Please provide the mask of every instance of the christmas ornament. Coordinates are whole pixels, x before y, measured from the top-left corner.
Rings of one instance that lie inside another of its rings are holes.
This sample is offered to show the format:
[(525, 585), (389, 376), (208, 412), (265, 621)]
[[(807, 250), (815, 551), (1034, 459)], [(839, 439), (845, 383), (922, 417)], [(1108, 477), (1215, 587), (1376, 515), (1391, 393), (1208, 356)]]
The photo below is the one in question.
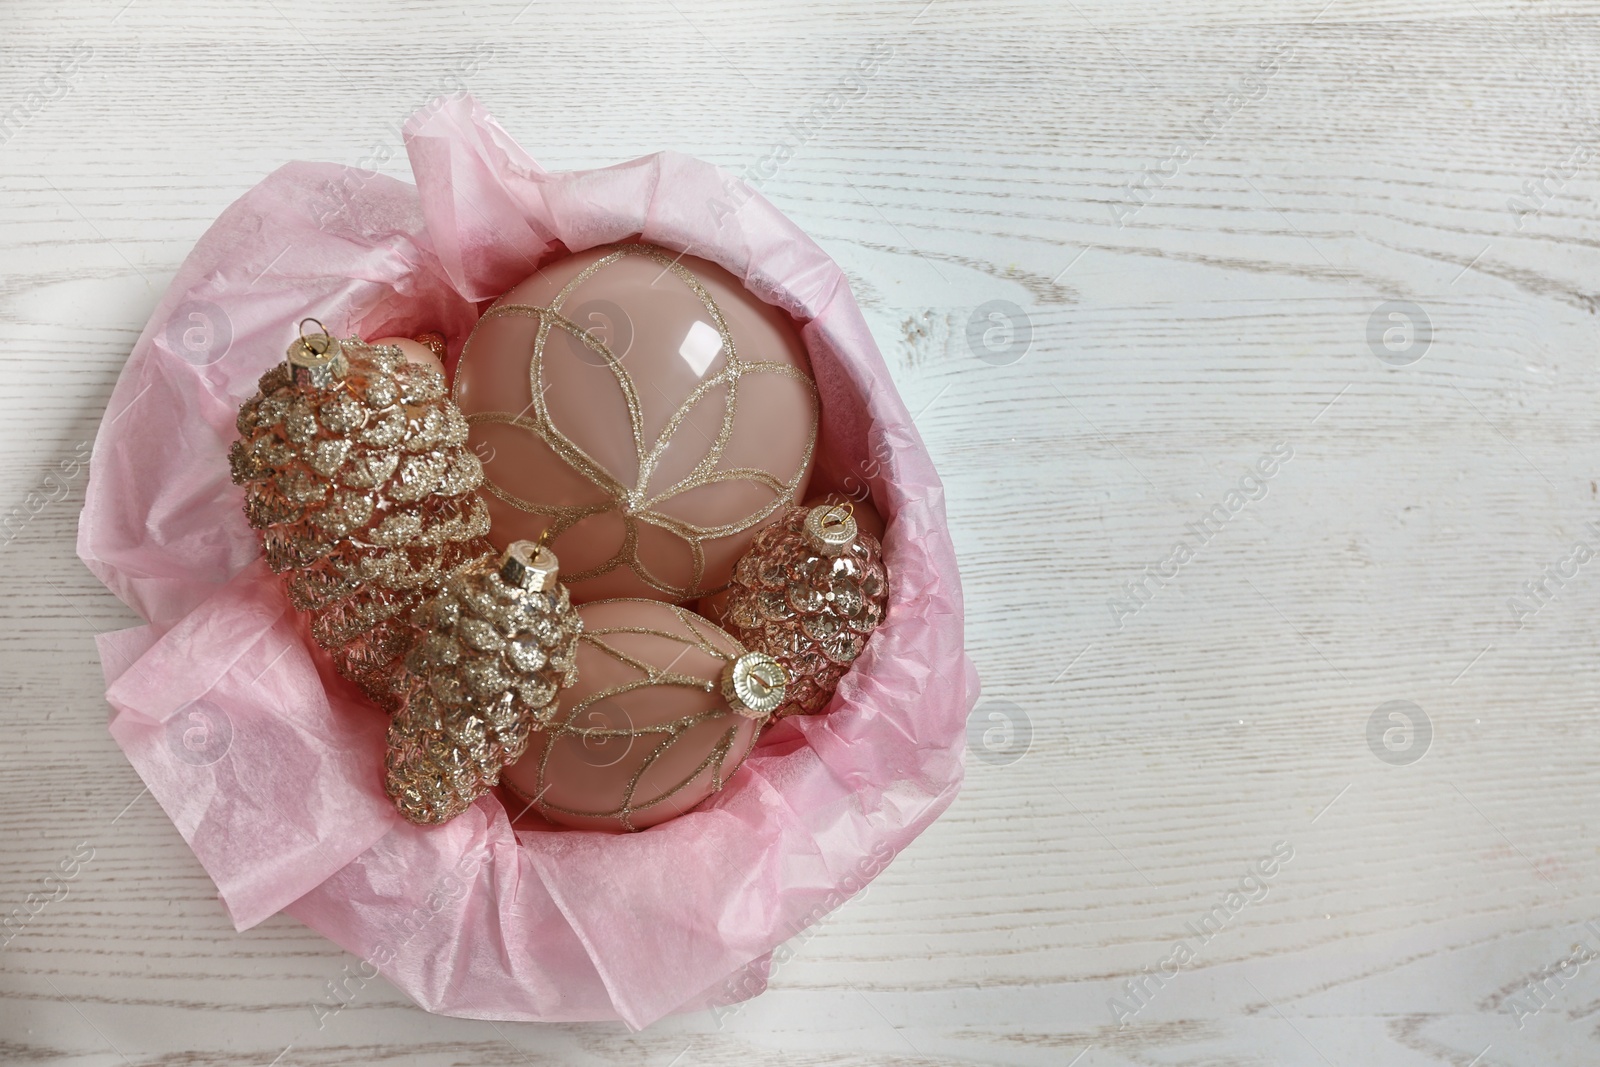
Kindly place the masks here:
[(564, 579), (580, 602), (620, 596), (683, 601), (720, 589), (754, 536), (781, 509), (804, 497), (815, 454), (819, 406), (803, 343), (789, 315), (755, 297), (731, 274), (710, 262), (639, 243), (587, 251), (550, 264), (503, 296), (478, 322), (462, 353), (453, 393), (472, 427), (471, 442), (484, 460), (493, 542), (500, 544), (550, 531), (552, 545), (565, 563)]
[(258, 393), (242, 406), (236, 423), (240, 436), (230, 454), (233, 481), (246, 489), (246, 518), (261, 534), (269, 567), (283, 577), (292, 605), (311, 614), (314, 639), (332, 654), (335, 667), (388, 711), (398, 708), (404, 657), (418, 635), (408, 619), (411, 611), (447, 574), (494, 549), (485, 541), (489, 516), (475, 491), (483, 478), (478, 458), (466, 449), (467, 423), (446, 396), (443, 377), (435, 368), (408, 361), (398, 347), (336, 340), (325, 332), (304, 335), (305, 321), (284, 362), (261, 376)]
[(781, 666), (772, 657), (746, 650), (724, 631), (684, 608), (649, 600), (605, 600), (576, 608), (584, 626), (576, 654), (578, 681), (561, 694), (559, 709), (547, 728), (533, 738), (525, 755), (502, 773), (502, 785), (551, 822), (583, 829), (640, 830), (683, 813), (723, 787), (753, 746), (759, 728), (782, 701), (786, 680)]
[(726, 625), (745, 646), (769, 654), (782, 664), (790, 680), (786, 697), (773, 717), (820, 712), (884, 615), (887, 597), (887, 578), (878, 539), (858, 528), (851, 504), (789, 508), (778, 522), (762, 532), (736, 567), (727, 595)]
[[(864, 500), (853, 499), (837, 491), (823, 493), (815, 493), (800, 505), (808, 509), (823, 505), (836, 505), (850, 508), (859, 533), (869, 535), (882, 543), (885, 530), (885, 523), (868, 498)], [(725, 629), (730, 628), (727, 616), (729, 600), (735, 587), (731, 584), (727, 588), (697, 601), (692, 609)], [(823, 472), (820, 463), (818, 472), (819, 480)], [(814, 479), (813, 489), (818, 488)]]
[(414, 824), (442, 823), (457, 816), (498, 782), (503, 767), (523, 755), (531, 730), (544, 727), (556, 712), (558, 692), (576, 682), (575, 650), (584, 625), (571, 606), (566, 588), (557, 580), (558, 562), (551, 550), (534, 542), (516, 541), (497, 559), (486, 556), (458, 570), (413, 615), (413, 623), (426, 632), (406, 660), (414, 677), (405, 706), (390, 723), (385, 788), (402, 814)]

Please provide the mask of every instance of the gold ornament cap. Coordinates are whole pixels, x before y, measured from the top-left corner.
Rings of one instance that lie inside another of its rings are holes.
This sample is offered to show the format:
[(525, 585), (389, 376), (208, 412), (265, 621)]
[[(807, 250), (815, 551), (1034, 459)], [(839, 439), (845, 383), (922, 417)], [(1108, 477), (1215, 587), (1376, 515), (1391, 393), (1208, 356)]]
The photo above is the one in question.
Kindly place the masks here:
[(508, 584), (518, 588), (539, 592), (552, 592), (558, 583), (559, 564), (556, 556), (549, 548), (537, 541), (519, 540), (508, 545), (501, 557), (499, 571), (501, 578)]
[[(343, 378), (348, 368), (340, 343), (330, 335), (317, 319), (305, 319), (300, 323), (301, 333), (288, 347), (287, 358), (293, 380), (297, 385), (324, 388)], [(319, 333), (308, 336), (303, 332), (306, 322), (314, 322), (319, 328)]]
[(417, 335), (412, 339), (427, 348), (443, 363), (447, 355), (447, 344), (445, 336), (439, 331), (426, 331)]
[(781, 663), (773, 657), (761, 652), (746, 652), (727, 664), (721, 676), (721, 694), (736, 714), (759, 721), (766, 718), (782, 704), (788, 685), (787, 673)]
[(851, 506), (821, 505), (811, 509), (804, 522), (803, 539), (808, 548), (823, 556), (835, 557), (846, 551), (857, 540), (858, 530)]

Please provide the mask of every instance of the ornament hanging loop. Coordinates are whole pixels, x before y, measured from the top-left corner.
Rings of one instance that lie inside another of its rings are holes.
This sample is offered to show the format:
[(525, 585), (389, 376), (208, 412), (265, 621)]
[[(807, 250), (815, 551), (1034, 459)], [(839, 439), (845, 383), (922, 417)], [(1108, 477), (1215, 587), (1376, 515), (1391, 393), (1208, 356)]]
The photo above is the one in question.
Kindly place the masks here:
[[(301, 320), (298, 326), (299, 337), (310, 346), (320, 351), (324, 349), (331, 336), (322, 322), (314, 317), (308, 317)], [(304, 327), (307, 322), (315, 323), (318, 329), (317, 334), (307, 337)]]
[(841, 555), (855, 543), (858, 533), (858, 527), (853, 515), (853, 502), (842, 505), (821, 505), (811, 508), (804, 521), (802, 538), (805, 544), (812, 550), (826, 557), (835, 557)]
[(823, 527), (841, 526), (853, 521), (854, 501), (847, 501), (841, 504), (835, 504), (830, 507), (822, 522)]
[[(326, 388), (343, 378), (347, 364), (340, 344), (318, 319), (307, 317), (298, 324), (298, 335), (288, 348), (287, 360), (296, 383), (303, 386)], [(308, 335), (305, 331), (306, 323), (315, 323), (319, 332)]]

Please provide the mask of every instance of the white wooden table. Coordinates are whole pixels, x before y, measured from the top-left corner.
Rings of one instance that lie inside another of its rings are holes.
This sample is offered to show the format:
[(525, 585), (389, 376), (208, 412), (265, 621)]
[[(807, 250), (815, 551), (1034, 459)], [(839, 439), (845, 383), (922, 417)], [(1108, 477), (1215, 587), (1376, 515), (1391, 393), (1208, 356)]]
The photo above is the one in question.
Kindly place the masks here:
[[(0, 1064), (578, 1064), (1583, 1065), (1600, 1063), (1600, 965), (1571, 956), (1580, 938), (1600, 952), (1599, 565), (1574, 545), (1600, 546), (1600, 341), (1594, 317), (1600, 294), (1600, 4), (1555, 0), (1269, 0), (1263, 4), (925, 0), (484, 2), (450, 14), (429, 3), (12, 1), (0, 15), (0, 414), (3, 599), (0, 633), (0, 912), (52, 897), (0, 951)], [(760, 186), (843, 264), (943, 473), (969, 601), (969, 644), (986, 683), (963, 797), (871, 887), (804, 942), (765, 995), (723, 1021), (681, 1016), (634, 1034), (617, 1025), (495, 1025), (427, 1016), (379, 980), (319, 1031), (311, 1007), (351, 959), (286, 916), (235, 934), (202, 870), (108, 737), (93, 634), (137, 621), (74, 558), (81, 455), (131, 345), (184, 253), (222, 208), (287, 158), (368, 161), (405, 177), (396, 125), (459, 78), (547, 168), (596, 167), (670, 146), (742, 172), (788, 136), (801, 143)], [(828, 97), (863, 56), (880, 67), (842, 106)], [(1261, 861), (1251, 900), (1226, 896)]]

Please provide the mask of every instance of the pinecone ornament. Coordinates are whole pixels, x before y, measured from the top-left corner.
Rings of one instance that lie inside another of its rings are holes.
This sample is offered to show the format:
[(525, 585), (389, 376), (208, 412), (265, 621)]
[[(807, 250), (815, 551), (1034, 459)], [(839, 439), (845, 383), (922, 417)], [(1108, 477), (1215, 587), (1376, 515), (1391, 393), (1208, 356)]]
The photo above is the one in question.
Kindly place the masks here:
[(784, 698), (772, 718), (820, 712), (886, 612), (887, 580), (880, 544), (872, 535), (859, 530), (849, 507), (824, 505), (816, 507), (792, 507), (759, 535), (737, 565), (729, 588), (726, 626), (749, 649), (769, 654), (782, 665), (789, 681)]
[(324, 332), (295, 339), (285, 360), (260, 378), (259, 392), (241, 407), (236, 424), (240, 435), (230, 454), (233, 481), (246, 489), (246, 518), (262, 535), (267, 562), (283, 578), (293, 606), (312, 615), (312, 635), (333, 657), (336, 668), (388, 711), (397, 710), (404, 685), (404, 657), (418, 636), (409, 616), (449, 573), (494, 550), (484, 538), (489, 526), (487, 511), (475, 491), (484, 477), (478, 458), (466, 448), (467, 423), (447, 396), (443, 376), (435, 369), (407, 361), (397, 346), (369, 346), (354, 338), (340, 342)]
[(403, 816), (415, 824), (437, 824), (454, 818), (498, 783), (502, 768), (522, 756), (532, 730), (545, 727), (556, 713), (560, 691), (576, 682), (575, 652), (583, 625), (558, 577), (558, 561), (549, 549), (532, 541), (513, 542), (499, 560), (487, 556), (457, 571), (416, 614), (416, 622), (427, 631), (406, 660), (414, 677), (405, 706), (390, 723), (385, 788)]

